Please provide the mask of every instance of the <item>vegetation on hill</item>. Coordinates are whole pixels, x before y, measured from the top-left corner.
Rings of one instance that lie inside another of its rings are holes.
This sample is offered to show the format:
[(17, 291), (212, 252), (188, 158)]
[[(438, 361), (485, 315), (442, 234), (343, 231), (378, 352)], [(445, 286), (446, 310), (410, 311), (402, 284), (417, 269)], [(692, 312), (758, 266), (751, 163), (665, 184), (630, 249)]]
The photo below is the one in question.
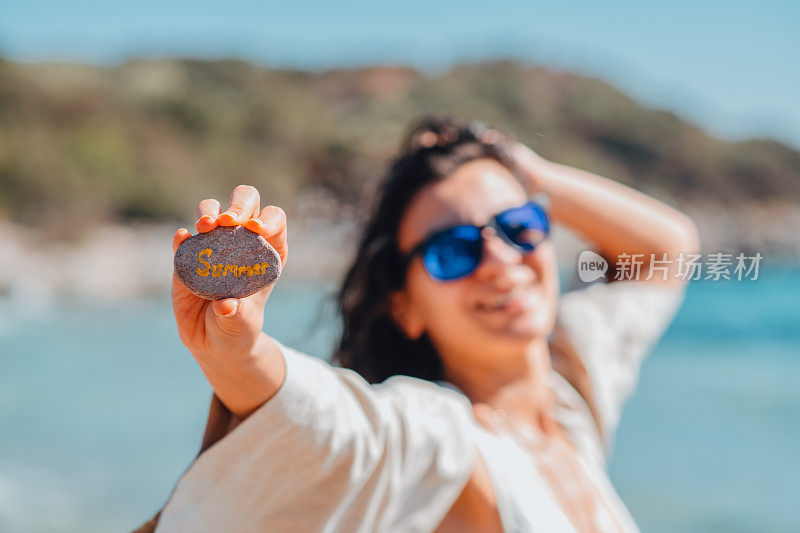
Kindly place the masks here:
[(107, 68), (68, 64), (23, 65), (0, 60), (0, 217), (21, 222), (59, 227), (80, 222), (183, 219), (197, 200), (211, 195), (223, 198), (236, 183), (258, 185), (266, 202), (290, 206), (304, 188), (323, 187), (344, 204), (358, 208), (371, 185), (381, 176), (410, 120), (426, 112), (446, 112), (479, 119), (511, 134), (546, 157), (608, 175), (676, 204), (800, 201), (800, 152), (773, 141), (722, 142), (671, 113), (645, 108), (615, 88), (598, 80), (510, 62), (459, 65), (444, 73), (431, 75), (404, 68), (388, 67), (312, 72), (265, 69), (242, 61), (138, 60)]

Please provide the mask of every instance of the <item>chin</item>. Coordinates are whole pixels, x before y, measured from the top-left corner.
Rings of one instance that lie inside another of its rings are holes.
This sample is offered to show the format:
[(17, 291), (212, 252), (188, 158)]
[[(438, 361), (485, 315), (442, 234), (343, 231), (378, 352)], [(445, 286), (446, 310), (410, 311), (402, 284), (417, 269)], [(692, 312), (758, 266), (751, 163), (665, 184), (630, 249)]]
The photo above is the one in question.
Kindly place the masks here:
[(545, 313), (533, 313), (515, 317), (500, 325), (501, 327), (494, 326), (489, 333), (497, 342), (501, 342), (505, 344), (527, 344), (538, 339), (547, 339), (552, 331), (552, 319)]
[(505, 338), (519, 342), (526, 343), (539, 339), (547, 339), (549, 335), (549, 331), (548, 328), (526, 325), (517, 326), (511, 327), (500, 335)]

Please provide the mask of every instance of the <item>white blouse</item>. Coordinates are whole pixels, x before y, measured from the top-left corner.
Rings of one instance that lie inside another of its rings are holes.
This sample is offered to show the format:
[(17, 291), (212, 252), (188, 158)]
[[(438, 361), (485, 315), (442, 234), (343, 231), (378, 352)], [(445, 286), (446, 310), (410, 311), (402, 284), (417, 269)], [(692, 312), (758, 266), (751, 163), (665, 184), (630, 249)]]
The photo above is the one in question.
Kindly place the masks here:
[[(286, 362), (286, 377), (277, 394), (197, 458), (178, 483), (160, 517), (156, 531), (219, 532), (433, 532), (456, 500), (473, 470), (477, 452), (483, 457), (494, 486), (503, 527), (508, 533), (574, 531), (525, 447), (509, 434), (490, 433), (475, 420), (469, 400), (452, 386), (399, 375), (372, 386), (351, 370), (338, 368), (279, 344)], [(602, 500), (596, 520), (605, 531), (639, 531), (611, 484), (606, 474), (606, 455), (624, 403), (636, 384), (640, 363), (671, 321), (683, 297), (683, 288), (630, 281), (606, 283), (564, 293), (559, 304), (558, 325), (586, 369), (592, 390), (594, 413), (571, 385), (554, 370), (549, 381), (557, 401), (555, 415), (578, 452), (578, 462)]]

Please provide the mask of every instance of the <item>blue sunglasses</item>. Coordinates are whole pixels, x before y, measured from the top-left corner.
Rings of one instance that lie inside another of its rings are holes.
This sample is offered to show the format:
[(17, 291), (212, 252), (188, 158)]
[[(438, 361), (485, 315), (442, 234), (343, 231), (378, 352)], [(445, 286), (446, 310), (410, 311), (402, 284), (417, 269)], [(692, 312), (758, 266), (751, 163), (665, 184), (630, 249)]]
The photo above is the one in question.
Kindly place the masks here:
[(406, 269), (414, 256), (421, 255), (426, 270), (432, 279), (443, 282), (452, 281), (468, 276), (475, 271), (481, 262), (483, 254), (483, 228), (493, 227), (506, 242), (523, 254), (530, 253), (548, 237), (550, 230), (550, 224), (545, 209), (537, 203), (529, 202), (524, 205), (506, 210), (494, 216), (486, 226), (459, 225), (436, 232), (425, 239), (404, 256)]

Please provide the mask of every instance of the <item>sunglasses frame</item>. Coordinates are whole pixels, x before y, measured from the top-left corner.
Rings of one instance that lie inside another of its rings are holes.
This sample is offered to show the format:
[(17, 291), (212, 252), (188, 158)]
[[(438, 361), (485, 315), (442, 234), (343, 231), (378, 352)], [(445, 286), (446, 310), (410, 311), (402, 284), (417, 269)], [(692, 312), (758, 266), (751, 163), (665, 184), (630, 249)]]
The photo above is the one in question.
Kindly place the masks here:
[[(548, 213), (549, 198), (537, 195), (524, 204), (504, 210), (494, 215), (488, 223), (482, 226), (467, 224), (459, 224), (439, 230), (429, 235), (403, 256), (403, 271), (406, 271), (412, 260), (418, 255), (422, 256), (425, 270), (432, 279), (438, 282), (445, 283), (462, 279), (474, 273), (482, 261), (483, 257), (483, 230), (488, 227), (492, 227), (502, 240), (524, 255), (530, 254), (549, 236), (551, 223)], [(480, 237), (479, 244), (478, 256), (474, 267), (463, 275), (453, 278), (441, 279), (432, 274), (424, 260), (424, 256), (428, 247), (444, 233), (450, 232), (459, 227), (475, 228)], [(508, 212), (528, 206), (532, 205), (542, 212), (546, 226), (544, 230), (544, 238), (539, 243), (533, 244), (529, 249), (514, 242), (499, 223), (498, 218)]]

